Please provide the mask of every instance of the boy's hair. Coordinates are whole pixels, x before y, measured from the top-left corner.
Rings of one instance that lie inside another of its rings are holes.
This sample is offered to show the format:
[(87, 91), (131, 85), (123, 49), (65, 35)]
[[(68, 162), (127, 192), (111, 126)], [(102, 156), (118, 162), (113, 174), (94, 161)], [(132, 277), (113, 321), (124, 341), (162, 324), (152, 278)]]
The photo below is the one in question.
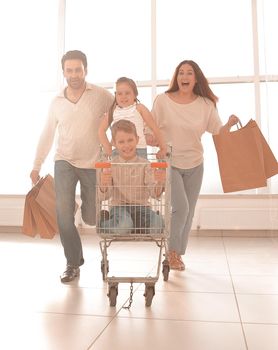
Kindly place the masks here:
[(129, 120), (121, 119), (113, 124), (111, 128), (112, 138), (114, 141), (118, 131), (123, 131), (127, 133), (135, 135), (137, 137), (138, 137), (135, 124)]
[(61, 58), (62, 69), (64, 70), (65, 61), (68, 60), (78, 59), (82, 61), (84, 68), (87, 69), (87, 59), (86, 55), (82, 52), (78, 50), (72, 50), (74, 51), (69, 51), (63, 55), (62, 60)]

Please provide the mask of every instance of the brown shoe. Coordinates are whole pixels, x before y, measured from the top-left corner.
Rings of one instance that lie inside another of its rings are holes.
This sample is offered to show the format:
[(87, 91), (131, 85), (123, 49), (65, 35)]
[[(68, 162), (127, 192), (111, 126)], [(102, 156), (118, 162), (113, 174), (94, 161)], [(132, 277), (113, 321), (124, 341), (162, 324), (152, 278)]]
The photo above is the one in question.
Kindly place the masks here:
[(181, 270), (185, 270), (185, 265), (183, 261), (181, 256), (177, 254), (177, 257), (181, 265)]
[(80, 271), (79, 267), (73, 267), (69, 265), (67, 265), (66, 269), (62, 275), (60, 277), (61, 282), (64, 283), (70, 282), (74, 280), (74, 279), (80, 275)]
[(181, 257), (179, 258), (178, 254), (174, 251), (169, 251), (167, 255), (169, 262), (170, 269), (174, 270), (178, 270), (181, 271), (185, 269), (185, 267), (183, 261), (182, 262)]

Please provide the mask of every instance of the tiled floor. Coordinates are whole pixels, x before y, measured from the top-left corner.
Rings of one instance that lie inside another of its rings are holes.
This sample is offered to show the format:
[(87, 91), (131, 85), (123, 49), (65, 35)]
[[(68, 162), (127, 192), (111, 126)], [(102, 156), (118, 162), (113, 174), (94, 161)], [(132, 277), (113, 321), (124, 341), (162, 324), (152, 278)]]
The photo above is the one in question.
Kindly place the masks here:
[[(100, 265), (101, 256), (98, 244), (99, 238), (93, 233), (82, 235), (86, 264), (82, 267), (80, 279), (68, 284), (60, 284), (59, 275), (64, 269), (64, 258), (58, 237), (52, 240), (33, 239), (20, 234), (8, 233), (0, 233), (1, 288), (0, 286), (0, 349), (7, 350), (142, 350), (165, 349), (185, 350), (278, 350), (278, 238), (272, 237), (263, 238), (225, 237), (191, 237), (185, 258), (186, 268), (184, 272), (171, 271), (167, 283), (161, 277), (154, 287), (157, 289), (150, 308), (145, 307), (144, 284), (135, 284), (132, 307), (128, 310), (122, 307), (128, 304), (130, 289), (129, 284), (120, 284), (116, 307), (110, 307), (107, 295), (107, 286), (102, 280)], [(142, 276), (154, 271), (157, 266), (158, 247), (150, 243), (118, 243), (108, 248), (111, 275)]]

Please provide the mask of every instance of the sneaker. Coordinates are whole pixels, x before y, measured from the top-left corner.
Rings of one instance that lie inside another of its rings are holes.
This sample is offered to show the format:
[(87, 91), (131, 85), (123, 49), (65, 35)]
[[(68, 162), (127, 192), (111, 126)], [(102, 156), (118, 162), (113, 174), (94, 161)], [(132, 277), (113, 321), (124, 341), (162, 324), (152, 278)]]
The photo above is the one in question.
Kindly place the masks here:
[(167, 255), (169, 262), (170, 269), (174, 270), (178, 270), (181, 271), (185, 269), (185, 266), (179, 255), (174, 251), (169, 251)]
[(69, 265), (67, 265), (66, 269), (60, 278), (62, 283), (69, 282), (70, 282), (80, 275), (80, 271), (79, 267), (73, 267)]

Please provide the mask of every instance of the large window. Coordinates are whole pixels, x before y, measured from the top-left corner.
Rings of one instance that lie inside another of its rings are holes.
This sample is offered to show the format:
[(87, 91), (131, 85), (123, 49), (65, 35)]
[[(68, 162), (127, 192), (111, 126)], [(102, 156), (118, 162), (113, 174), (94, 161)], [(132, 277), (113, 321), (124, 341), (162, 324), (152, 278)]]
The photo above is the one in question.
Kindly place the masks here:
[(168, 79), (173, 73), (174, 67), (181, 61), (185, 59), (191, 59), (197, 62), (208, 77), (240, 76), (253, 74), (252, 28), (252, 4), (250, 0), (235, 0), (231, 1), (215, 0), (188, 1), (174, 0), (169, 1), (157, 0), (157, 75), (158, 79)]
[(99, 1), (83, 0), (66, 0), (66, 25), (65, 36), (66, 50), (69, 50), (78, 48), (86, 52), (90, 64), (88, 72), (88, 79), (98, 83), (109, 82), (113, 82), (121, 76), (127, 76), (137, 80), (151, 80), (151, 23), (150, 0), (133, 1), (127, 0), (103, 0)]
[[(236, 0), (232, 1), (214, 0), (170, 0), (104, 0), (100, 1), (82, 0), (50, 0), (46, 1), (30, 0), (12, 0), (0, 5), (0, 27), (2, 34), (1, 50), (2, 83), (0, 89), (2, 98), (1, 157), (2, 168), (0, 194), (25, 194), (30, 188), (29, 173), (32, 167), (35, 149), (52, 98), (63, 85), (60, 62), (61, 56), (66, 50), (77, 49), (83, 50), (88, 55), (88, 81), (113, 89), (115, 80), (123, 75), (133, 78), (139, 85), (139, 99), (150, 108), (155, 95), (165, 91), (177, 64), (184, 59), (192, 59), (198, 63), (210, 82), (213, 90), (219, 98), (218, 111), (224, 123), (231, 113), (238, 114), (244, 125), (250, 118), (257, 119), (274, 153), (278, 156), (278, 140), (276, 134), (277, 127), (278, 53), (276, 42), (278, 31), (276, 16), (278, 6), (276, 0)], [(207, 134), (203, 139), (205, 154), (205, 171), (202, 193), (222, 193), (215, 151), (211, 136)], [(278, 190), (278, 181), (275, 176), (269, 183), (269, 188), (258, 191), (274, 193)], [(41, 174), (53, 171), (53, 155), (50, 154)], [(255, 189), (247, 193), (257, 193)]]
[(29, 176), (32, 166), (35, 149), (39, 134), (45, 119), (50, 99), (57, 90), (59, 77), (57, 73), (60, 69), (58, 57), (59, 53), (58, 40), (59, 1), (55, 0), (42, 1), (32, 0), (13, 0), (0, 3), (1, 59), (1, 82), (0, 86), (1, 106), (1, 171), (0, 194), (20, 194), (25, 193), (30, 189), (31, 183)]

